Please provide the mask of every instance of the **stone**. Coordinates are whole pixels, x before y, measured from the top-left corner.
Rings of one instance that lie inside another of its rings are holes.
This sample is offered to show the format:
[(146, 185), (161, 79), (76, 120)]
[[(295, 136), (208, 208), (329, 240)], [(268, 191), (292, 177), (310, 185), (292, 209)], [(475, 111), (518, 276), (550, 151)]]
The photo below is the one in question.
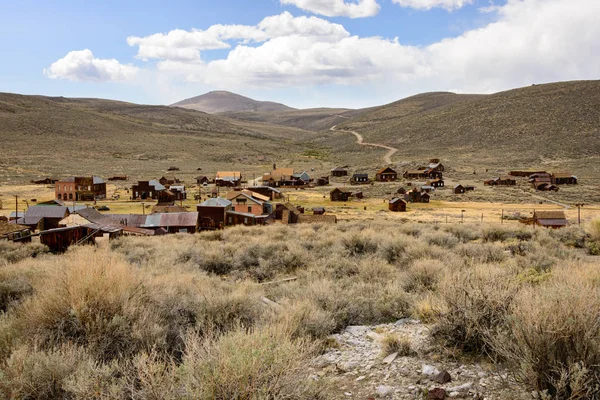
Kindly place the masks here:
[(371, 332), (367, 333), (366, 337), (370, 340), (374, 342), (379, 341), (382, 339), (382, 335), (378, 334), (375, 332)]
[(440, 388), (435, 388), (431, 390), (430, 390), (427, 395), (427, 400), (444, 400), (446, 397), (446, 392), (444, 389)]
[(450, 398), (456, 398), (460, 396), (460, 393), (458, 392), (451, 392), (449, 395)]
[(398, 355), (398, 353), (396, 352), (394, 353), (393, 353), (384, 358), (383, 361), (384, 364), (390, 364), (395, 360)]
[(367, 376), (362, 375), (357, 378), (356, 379), (357, 382), (360, 381), (364, 380), (366, 377)]
[(441, 372), (435, 367), (430, 365), (424, 364), (423, 364), (421, 369), (421, 373), (424, 375), (429, 377), (432, 378), (439, 374)]
[(361, 336), (367, 332), (369, 328), (365, 326), (347, 326), (343, 333), (346, 333), (355, 336)]
[(383, 398), (387, 397), (388, 395), (392, 393), (392, 388), (388, 386), (383, 385), (376, 387), (376, 392), (378, 396), (378, 397)]
[(438, 383), (443, 384), (445, 384), (451, 381), (452, 380), (451, 376), (448, 371), (444, 370), (443, 370), (433, 377), (433, 380)]
[(469, 382), (464, 384), (452, 387), (447, 389), (450, 392), (466, 392), (470, 390), (472, 388), (473, 384), (472, 382)]

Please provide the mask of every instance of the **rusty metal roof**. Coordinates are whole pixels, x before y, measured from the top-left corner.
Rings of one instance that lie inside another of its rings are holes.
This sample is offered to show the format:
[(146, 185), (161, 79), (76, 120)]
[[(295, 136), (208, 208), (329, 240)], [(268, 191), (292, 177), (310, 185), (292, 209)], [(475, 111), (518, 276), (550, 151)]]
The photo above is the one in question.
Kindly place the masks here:
[(396, 173), (396, 171), (389, 167), (385, 167), (376, 172), (378, 173), (376, 174), (387, 173)]
[(566, 219), (566, 217), (564, 211), (560, 211), (556, 210), (557, 211), (535, 211), (534, 214), (534, 218), (541, 219)]

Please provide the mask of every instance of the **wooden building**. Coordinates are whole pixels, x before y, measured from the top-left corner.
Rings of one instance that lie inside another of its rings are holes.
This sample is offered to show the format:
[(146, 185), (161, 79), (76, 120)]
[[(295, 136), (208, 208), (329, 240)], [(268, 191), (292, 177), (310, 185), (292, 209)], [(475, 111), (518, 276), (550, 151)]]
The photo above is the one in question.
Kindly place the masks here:
[(454, 186), (453, 191), (454, 194), (464, 194), (466, 191), (465, 187), (462, 185), (460, 184), (458, 184)]
[(148, 215), (147, 214), (145, 222), (140, 228), (154, 230), (156, 231), (160, 229), (164, 230), (165, 233), (193, 233), (197, 232), (199, 225), (199, 212), (180, 212), (178, 213), (159, 213)]
[(313, 210), (313, 214), (316, 215), (321, 215), (325, 214), (326, 211), (324, 207), (314, 207)]
[(239, 191), (227, 195), (227, 200), (231, 201), (232, 205), (232, 211), (256, 215), (269, 215), (272, 211), (272, 206), (268, 198), (257, 193), (255, 194), (249, 191)]
[(346, 176), (348, 175), (348, 171), (346, 168), (342, 167), (337, 167), (331, 170), (331, 176), (336, 177), (341, 177)]
[(283, 203), (285, 204), (277, 203), (276, 206), (274, 214), (275, 214), (275, 219), (280, 221), (284, 224), (293, 224), (298, 223), (299, 216), (302, 214), (301, 210), (297, 207), (290, 203)]
[(46, 178), (39, 179), (37, 180), (33, 180), (32, 183), (37, 184), (49, 185), (54, 184), (60, 180), (58, 178), (54, 178), (48, 177)]
[(64, 206), (48, 206), (38, 205), (29, 207), (22, 218), (20, 218), (15, 221), (17, 224), (24, 225), (33, 230), (45, 230), (57, 228), (60, 226), (60, 221), (62, 220), (70, 214), (68, 207)]
[(226, 211), (233, 211), (232, 202), (224, 198), (216, 197), (207, 200), (197, 205), (198, 216), (200, 223), (200, 229), (212, 229), (223, 228), (226, 223)]
[(271, 201), (274, 200), (283, 198), (283, 196), (282, 192), (278, 189), (266, 186), (252, 186), (247, 189), (253, 192), (258, 193), (269, 198)]
[(89, 177), (72, 177), (60, 180), (55, 183), (55, 199), (65, 201), (93, 201), (106, 199), (106, 183), (102, 178), (95, 176)]
[(565, 184), (569, 185), (573, 185), (578, 183), (578, 181), (577, 177), (569, 173), (564, 172), (562, 173), (556, 173), (552, 174), (551, 181), (552, 179), (552, 184), (556, 185)]
[(149, 181), (138, 181), (137, 185), (132, 185), (132, 199), (134, 200), (141, 199), (139, 200), (154, 199), (158, 199), (161, 192), (166, 190), (166, 187), (161, 184), (156, 180), (151, 180)]
[(406, 190), (404, 187), (400, 187), (396, 192), (396, 194), (400, 194), (402, 195), (406, 194), (407, 191)]
[(526, 224), (555, 229), (561, 228), (567, 226), (568, 224), (564, 211), (534, 211), (533, 218), (528, 219), (521, 221), (521, 222)]
[(266, 225), (268, 220), (275, 218), (268, 215), (257, 215), (250, 213), (246, 213), (235, 211), (226, 211), (226, 223), (228, 226), (243, 225), (249, 226), (260, 225)]
[(210, 181), (208, 177), (206, 176), (197, 176), (195, 179), (197, 184), (199, 185), (203, 184), (202, 185), (210, 183)]
[(351, 191), (347, 189), (343, 188), (334, 188), (330, 193), (330, 200), (333, 201), (348, 201), (351, 196)]
[(406, 209), (407, 203), (404, 199), (398, 197), (391, 199), (389, 202), (389, 211), (396, 212), (406, 212)]
[(436, 178), (427, 182), (427, 186), (428, 185), (435, 188), (439, 188), (444, 187), (444, 180), (440, 178)]
[(325, 176), (317, 178), (316, 182), (317, 186), (324, 186), (329, 185), (329, 178), (328, 176)]
[(108, 180), (111, 181), (127, 181), (128, 178), (127, 175), (114, 175), (116, 176), (109, 177)]
[(31, 231), (29, 227), (22, 225), (6, 222), (8, 221), (0, 221), (0, 241), (4, 240), (23, 243), (27, 243), (31, 242)]
[(529, 177), (534, 174), (544, 174), (547, 172), (545, 171), (525, 170), (514, 170), (509, 172), (510, 177), (511, 176), (522, 177)]
[(351, 182), (354, 183), (368, 183), (369, 181), (369, 177), (367, 173), (357, 173), (353, 174)]
[(408, 170), (403, 173), (403, 177), (406, 179), (427, 179), (430, 177), (429, 176), (425, 170)]
[(398, 176), (397, 172), (391, 168), (390, 167), (386, 167), (381, 169), (376, 173), (375, 177), (376, 181), (383, 182), (389, 182), (397, 180)]
[(180, 179), (174, 176), (162, 176), (158, 181), (160, 182), (159, 183), (166, 187), (167, 187), (181, 183)]

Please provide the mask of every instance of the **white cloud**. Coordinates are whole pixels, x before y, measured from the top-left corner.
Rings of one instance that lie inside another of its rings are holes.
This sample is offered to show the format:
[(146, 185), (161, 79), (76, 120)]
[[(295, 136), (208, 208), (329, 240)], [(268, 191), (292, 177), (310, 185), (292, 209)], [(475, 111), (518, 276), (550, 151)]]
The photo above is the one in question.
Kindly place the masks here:
[(256, 26), (234, 25), (214, 25), (206, 30), (194, 30), (190, 31), (174, 30), (166, 34), (160, 33), (144, 37), (127, 37), (127, 43), (131, 46), (139, 46), (137, 57), (145, 60), (152, 59), (162, 59), (174, 61), (197, 61), (201, 59), (201, 51), (231, 48), (230, 40), (238, 40), (243, 43), (256, 42), (263, 42), (273, 38), (296, 35), (319, 37), (323, 40), (336, 40), (350, 35), (342, 26), (316, 17), (293, 17), (288, 11), (279, 15), (267, 17)]
[[(216, 25), (204, 31), (183, 31), (140, 38), (131, 43), (140, 45), (139, 57), (149, 57), (149, 49), (153, 49), (152, 58), (158, 59), (154, 73), (163, 83), (171, 81), (174, 87), (186, 82), (200, 86), (236, 90), (279, 88), (338, 87), (356, 87), (359, 92), (369, 94), (375, 90), (386, 91), (396, 98), (424, 91), (454, 89), (461, 92), (491, 92), (543, 82), (579, 79), (598, 79), (600, 68), (600, 27), (595, 16), (600, 15), (600, 2), (584, 0), (509, 0), (497, 9), (494, 22), (456, 37), (445, 39), (426, 47), (406, 46), (397, 39), (353, 36), (340, 25), (315, 17), (294, 17), (288, 13), (266, 18), (255, 26)], [(200, 52), (208, 52), (207, 46), (231, 47), (226, 56), (218, 59), (201, 59)], [(55, 72), (64, 64), (71, 54), (51, 66), (47, 75), (62, 77), (71, 73)], [(198, 32), (217, 40), (212, 42), (203, 37), (195, 37)], [(124, 69), (116, 60), (96, 60), (102, 62), (111, 62)], [(233, 37), (239, 43), (231, 43)], [(78, 66), (71, 70), (81, 71)]]
[(428, 10), (434, 8), (443, 8), (449, 11), (461, 8), (466, 5), (471, 4), (474, 0), (392, 0), (392, 2), (398, 4), (403, 7), (408, 7), (416, 9), (421, 9)]
[(335, 0), (280, 0), (281, 4), (288, 5), (293, 5), (303, 10), (329, 17), (343, 17), (358, 18), (371, 17), (377, 15), (380, 9), (380, 7), (376, 0), (359, 0), (355, 1)]
[(79, 51), (71, 51), (63, 58), (56, 61), (43, 71), (46, 76), (53, 79), (68, 79), (74, 81), (92, 81), (96, 82), (119, 81), (126, 81), (131, 79), (138, 74), (139, 69), (134, 66), (121, 64), (115, 59), (101, 59), (95, 58), (91, 50), (87, 49)]

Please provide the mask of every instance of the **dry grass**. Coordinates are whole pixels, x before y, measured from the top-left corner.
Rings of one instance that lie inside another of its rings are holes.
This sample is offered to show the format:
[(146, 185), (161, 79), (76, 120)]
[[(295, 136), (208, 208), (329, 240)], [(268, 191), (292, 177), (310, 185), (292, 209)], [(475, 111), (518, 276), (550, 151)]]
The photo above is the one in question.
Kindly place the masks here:
[[(12, 258), (0, 267), (1, 298), (6, 311), (0, 318), (0, 389), (7, 398), (173, 398), (282, 398), (297, 399), (327, 397), (327, 391), (316, 390), (307, 380), (307, 361), (327, 343), (327, 336), (352, 325), (389, 323), (412, 315), (431, 325), (440, 344), (480, 357), (491, 356), (492, 361), (505, 362), (534, 390), (546, 390), (560, 399), (584, 398), (582, 389), (597, 377), (597, 337), (600, 277), (596, 261), (584, 262), (585, 231), (574, 228), (561, 232), (515, 227), (348, 222), (335, 225), (236, 227), (222, 232), (152, 238), (124, 238), (103, 249), (84, 247), (59, 256), (45, 255), (34, 258)], [(410, 347), (401, 337), (388, 338), (385, 352), (403, 352)], [(292, 275), (298, 279), (285, 283), (270, 283)], [(271, 306), (262, 301), (263, 296), (277, 303)], [(41, 373), (54, 367), (55, 375)]]
[(409, 338), (405, 336), (400, 335), (396, 333), (392, 333), (388, 332), (383, 337), (381, 341), (382, 349), (382, 356), (385, 357), (390, 354), (397, 353), (401, 357), (407, 356), (411, 354), (411, 343)]

